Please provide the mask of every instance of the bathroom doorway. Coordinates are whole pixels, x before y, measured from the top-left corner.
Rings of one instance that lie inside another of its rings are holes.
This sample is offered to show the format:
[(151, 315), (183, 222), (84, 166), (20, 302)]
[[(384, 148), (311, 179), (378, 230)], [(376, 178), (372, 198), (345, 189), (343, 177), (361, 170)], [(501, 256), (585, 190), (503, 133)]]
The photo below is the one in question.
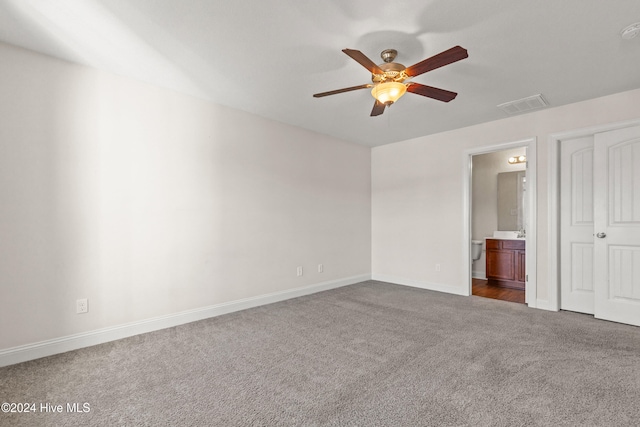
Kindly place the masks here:
[(520, 142), (504, 144), (465, 153), (468, 164), (468, 176), (467, 209), (465, 242), (469, 250), (469, 294), (519, 303), (526, 303), (534, 307), (535, 295), (535, 267), (535, 222), (531, 214), (535, 201), (535, 173), (531, 173), (532, 156), (535, 158), (535, 139)]

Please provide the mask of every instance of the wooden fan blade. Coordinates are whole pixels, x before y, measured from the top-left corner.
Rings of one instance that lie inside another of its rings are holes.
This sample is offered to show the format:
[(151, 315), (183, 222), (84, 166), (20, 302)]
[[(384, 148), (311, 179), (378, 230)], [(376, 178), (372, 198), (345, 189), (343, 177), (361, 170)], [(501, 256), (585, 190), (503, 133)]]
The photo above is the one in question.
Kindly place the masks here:
[(384, 74), (384, 71), (379, 68), (376, 64), (361, 52), (357, 50), (347, 49), (343, 49), (342, 51), (353, 59), (359, 63), (373, 74)]
[(415, 64), (405, 69), (405, 72), (408, 76), (413, 77), (449, 64), (469, 57), (468, 56), (467, 50), (459, 46), (456, 46)]
[(352, 91), (356, 90), (369, 88), (373, 87), (373, 84), (365, 84), (357, 86), (356, 86), (325, 92), (315, 94), (312, 96), (317, 98), (336, 94)]
[(407, 86), (407, 91), (420, 95), (438, 100), (445, 102), (448, 102), (454, 99), (457, 95), (457, 93), (433, 87), (424, 85), (417, 83), (412, 83)]
[(374, 106), (370, 115), (371, 116), (377, 116), (383, 114), (383, 113), (385, 109), (386, 105), (376, 100), (374, 104)]

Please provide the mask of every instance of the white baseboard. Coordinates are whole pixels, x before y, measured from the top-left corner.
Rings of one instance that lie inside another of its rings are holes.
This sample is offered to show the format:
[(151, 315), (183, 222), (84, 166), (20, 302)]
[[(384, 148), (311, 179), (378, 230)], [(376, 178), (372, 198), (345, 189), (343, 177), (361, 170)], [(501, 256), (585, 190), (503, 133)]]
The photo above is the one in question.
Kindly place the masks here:
[(469, 288), (463, 288), (423, 281), (414, 280), (396, 276), (392, 276), (381, 274), (372, 274), (372, 280), (387, 282), (407, 286), (423, 289), (458, 295), (469, 296)]
[(111, 327), (62, 337), (7, 349), (0, 350), (0, 367), (61, 353), (86, 347), (175, 326), (250, 308), (281, 301), (366, 281), (371, 279), (371, 275), (366, 274), (316, 284), (272, 293), (214, 305)]
[(486, 280), (486, 271), (482, 270), (483, 271), (474, 271), (476, 270), (472, 271), (472, 278), (484, 280)]

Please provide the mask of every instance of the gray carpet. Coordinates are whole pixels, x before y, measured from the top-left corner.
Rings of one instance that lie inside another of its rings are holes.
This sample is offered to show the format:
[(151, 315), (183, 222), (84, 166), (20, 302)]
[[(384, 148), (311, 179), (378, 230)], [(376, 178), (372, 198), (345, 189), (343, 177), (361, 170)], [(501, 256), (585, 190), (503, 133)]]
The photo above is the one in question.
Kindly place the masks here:
[(554, 313), (531, 309), (522, 305), (477, 297), (461, 297), (372, 281), (15, 365), (0, 369), (0, 402), (89, 403), (90, 413), (0, 414), (1, 426), (91, 426), (156, 426), (498, 426), (559, 425), (604, 426), (640, 425), (640, 328), (597, 320), (585, 315), (566, 312)]

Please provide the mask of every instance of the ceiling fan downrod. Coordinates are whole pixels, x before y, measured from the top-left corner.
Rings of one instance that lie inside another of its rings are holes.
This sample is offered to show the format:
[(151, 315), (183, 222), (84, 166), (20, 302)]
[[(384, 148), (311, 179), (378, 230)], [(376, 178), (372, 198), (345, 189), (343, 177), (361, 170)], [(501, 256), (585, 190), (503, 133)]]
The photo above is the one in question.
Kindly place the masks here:
[(381, 52), (381, 57), (385, 63), (389, 63), (394, 61), (397, 55), (397, 50), (393, 49), (386, 49)]

